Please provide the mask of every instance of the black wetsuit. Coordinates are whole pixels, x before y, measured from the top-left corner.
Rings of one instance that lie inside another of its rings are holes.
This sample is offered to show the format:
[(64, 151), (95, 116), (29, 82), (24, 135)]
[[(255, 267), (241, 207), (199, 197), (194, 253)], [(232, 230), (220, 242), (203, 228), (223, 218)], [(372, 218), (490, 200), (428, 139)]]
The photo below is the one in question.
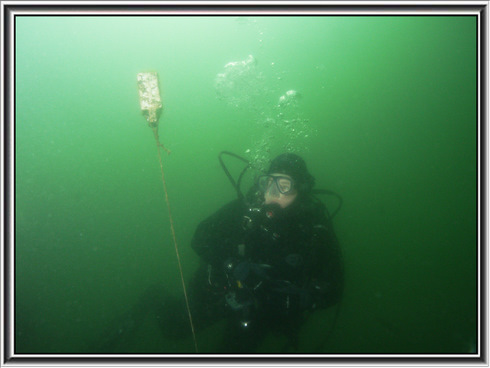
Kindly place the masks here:
[(278, 330), (288, 335), (293, 344), (296, 338), (306, 310), (329, 307), (340, 300), (343, 288), (343, 268), (340, 249), (330, 221), (325, 214), (325, 207), (319, 202), (310, 198), (301, 200), (284, 210), (276, 206), (250, 206), (239, 200), (232, 201), (199, 224), (192, 241), (192, 247), (201, 258), (202, 263), (191, 284), (190, 302), (197, 326), (225, 317), (229, 320), (223, 343), (223, 351), (233, 353), (253, 352), (263, 336), (270, 330)]

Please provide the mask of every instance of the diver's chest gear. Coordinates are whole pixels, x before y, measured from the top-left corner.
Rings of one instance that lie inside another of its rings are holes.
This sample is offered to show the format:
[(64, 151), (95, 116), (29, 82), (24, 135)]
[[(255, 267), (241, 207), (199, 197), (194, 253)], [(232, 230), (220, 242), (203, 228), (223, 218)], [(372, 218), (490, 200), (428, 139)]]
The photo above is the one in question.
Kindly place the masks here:
[(246, 237), (252, 237), (254, 236), (264, 241), (277, 241), (285, 231), (286, 229), (283, 221), (280, 221), (280, 209), (279, 205), (274, 204), (272, 205), (268, 205), (261, 207), (255, 207), (249, 208), (243, 217), (242, 222), (242, 227), (245, 232)]
[[(288, 255), (302, 253), (308, 246), (311, 238), (307, 231), (305, 226), (300, 222), (297, 222), (302, 218), (289, 215), (286, 210), (281, 208), (278, 204), (273, 203), (268, 205), (247, 208), (241, 220), (242, 239), (240, 243), (234, 246), (234, 254), (257, 263), (263, 263), (273, 265), (284, 263), (285, 259)], [(294, 264), (298, 264), (297, 260), (290, 256), (289, 263)]]
[[(306, 254), (308, 239), (308, 233), (303, 230), (302, 222), (295, 222), (298, 218), (287, 217), (285, 212), (276, 204), (271, 205), (246, 207), (238, 225), (227, 247), (227, 257), (223, 263), (208, 266), (208, 284), (216, 296), (220, 295), (223, 305), (238, 316), (244, 316), (239, 320), (247, 324), (245, 316), (265, 306), (268, 310), (272, 306), (285, 309), (292, 310), (296, 299), (289, 295), (291, 289), (283, 287), (290, 283), (303, 286)], [(276, 296), (272, 299), (271, 292)]]

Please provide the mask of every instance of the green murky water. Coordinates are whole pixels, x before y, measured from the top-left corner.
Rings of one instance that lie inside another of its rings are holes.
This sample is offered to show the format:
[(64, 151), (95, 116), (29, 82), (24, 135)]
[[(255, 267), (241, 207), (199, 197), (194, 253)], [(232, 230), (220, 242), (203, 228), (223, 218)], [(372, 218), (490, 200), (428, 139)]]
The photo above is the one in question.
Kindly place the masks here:
[[(16, 17), (15, 234), (15, 345), (17, 353), (88, 353), (113, 318), (124, 315), (148, 286), (161, 281), (176, 297), (183, 293), (170, 231), (154, 138), (139, 109), (135, 74), (148, 70), (159, 71), (164, 108), (160, 123), (160, 137), (173, 153), (163, 161), (185, 278), (189, 279), (199, 263), (189, 244), (197, 223), (235, 196), (216, 157), (224, 149), (247, 157), (259, 166), (286, 149), (303, 155), (320, 188), (332, 189), (344, 197), (344, 207), (334, 221), (346, 262), (346, 290), (335, 329), (331, 330), (333, 310), (313, 314), (302, 331), (299, 352), (309, 352), (328, 336), (319, 353), (409, 353), (438, 354), (475, 352), (477, 324), (477, 64), (476, 17), (413, 16), (325, 17)], [(162, 338), (155, 323), (149, 317), (121, 348), (128, 352), (193, 352), (192, 340), (170, 341)], [(196, 336), (203, 350), (212, 351), (223, 326), (219, 325)], [(265, 341), (260, 351), (274, 353), (283, 342), (273, 335)], [(240, 163), (231, 163), (230, 169), (240, 170)]]

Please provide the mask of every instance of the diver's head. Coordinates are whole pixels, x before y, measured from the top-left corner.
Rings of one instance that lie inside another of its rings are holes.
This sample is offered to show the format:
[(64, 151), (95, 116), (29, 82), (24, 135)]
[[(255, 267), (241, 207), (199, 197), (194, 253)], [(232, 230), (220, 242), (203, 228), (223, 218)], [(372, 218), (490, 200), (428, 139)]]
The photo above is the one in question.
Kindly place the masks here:
[(298, 195), (298, 191), (294, 187), (293, 179), (289, 175), (278, 173), (272, 173), (270, 174), (259, 177), (259, 187), (263, 192), (266, 205), (274, 203), (278, 204), (281, 208), (285, 208), (295, 201), (295, 200)]
[(314, 184), (314, 178), (307, 172), (306, 164), (302, 158), (295, 154), (290, 153), (286, 153), (278, 156), (272, 161), (267, 174), (259, 178), (259, 187), (264, 193), (265, 204), (278, 203), (282, 209), (288, 207), (297, 200), (297, 198), (301, 199), (311, 192)]

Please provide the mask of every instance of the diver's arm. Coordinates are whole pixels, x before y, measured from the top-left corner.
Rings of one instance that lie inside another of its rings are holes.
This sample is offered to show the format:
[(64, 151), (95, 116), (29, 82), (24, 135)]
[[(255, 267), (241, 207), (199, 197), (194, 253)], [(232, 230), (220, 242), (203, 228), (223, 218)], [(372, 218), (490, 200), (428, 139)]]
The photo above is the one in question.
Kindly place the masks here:
[(311, 257), (312, 261), (312, 275), (309, 282), (309, 288), (312, 299), (312, 308), (325, 308), (333, 305), (339, 302), (343, 293), (344, 281), (344, 276), (343, 261), (340, 247), (331, 222), (325, 219), (318, 223), (314, 227), (314, 232), (312, 240), (313, 244)]
[(243, 212), (242, 204), (238, 199), (227, 204), (199, 224), (194, 234), (191, 245), (194, 250), (201, 258), (205, 262), (214, 266), (222, 267), (224, 260), (228, 258), (233, 250), (233, 244), (235, 244), (240, 222)]

